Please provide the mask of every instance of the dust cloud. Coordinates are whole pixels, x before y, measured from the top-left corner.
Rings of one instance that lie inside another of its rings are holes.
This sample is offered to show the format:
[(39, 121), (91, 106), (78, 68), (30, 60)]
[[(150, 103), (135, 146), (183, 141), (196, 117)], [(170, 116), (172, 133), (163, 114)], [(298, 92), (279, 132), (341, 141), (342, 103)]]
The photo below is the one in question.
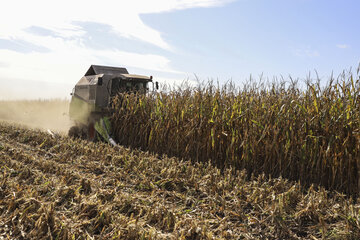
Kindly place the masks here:
[(27, 126), (31, 128), (36, 128), (45, 130), (49, 129), (55, 132), (62, 134), (67, 134), (68, 130), (72, 125), (68, 114), (69, 104), (69, 100), (53, 99), (49, 99), (47, 100), (18, 100), (8, 101), (4, 100), (0, 101), (0, 121), (4, 121), (12, 123), (15, 123)]

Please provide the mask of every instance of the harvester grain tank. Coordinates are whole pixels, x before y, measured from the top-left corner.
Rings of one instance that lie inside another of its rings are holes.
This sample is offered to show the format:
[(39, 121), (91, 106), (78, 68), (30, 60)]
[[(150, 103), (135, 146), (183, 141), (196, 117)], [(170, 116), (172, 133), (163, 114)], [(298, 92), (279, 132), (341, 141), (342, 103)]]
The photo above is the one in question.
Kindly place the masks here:
[[(145, 94), (149, 91), (150, 83), (152, 83), (152, 89), (155, 89), (152, 77), (132, 74), (129, 74), (126, 68), (103, 66), (95, 65), (91, 65), (88, 70), (75, 86), (71, 95), (72, 96), (70, 104), (69, 114), (75, 125), (69, 129), (69, 136), (74, 137), (78, 137), (92, 141), (96, 141), (98, 139), (102, 139), (110, 143), (115, 144), (115, 143), (111, 137), (111, 126), (109, 118), (111, 111), (110, 105), (113, 97), (120, 93), (129, 93), (133, 92), (139, 94)], [(158, 83), (155, 82), (156, 89), (158, 89)]]

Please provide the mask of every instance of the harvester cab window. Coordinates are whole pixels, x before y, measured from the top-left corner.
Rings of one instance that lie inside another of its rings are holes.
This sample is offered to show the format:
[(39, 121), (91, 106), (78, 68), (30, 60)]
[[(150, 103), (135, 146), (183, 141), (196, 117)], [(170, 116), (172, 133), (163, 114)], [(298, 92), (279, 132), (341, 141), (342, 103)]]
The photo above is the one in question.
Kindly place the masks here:
[(136, 82), (133, 80), (129, 81), (127, 81), (125, 85), (126, 85), (126, 89), (125, 92), (129, 92), (127, 93), (134, 92), (143, 92), (145, 87), (144, 88), (144, 83), (142, 82)]
[(124, 92), (126, 91), (126, 87), (125, 82), (118, 78), (114, 78), (113, 80), (112, 78), (111, 91), (111, 96), (114, 96), (119, 93)]
[(148, 89), (148, 83), (146, 82), (142, 82), (134, 80), (135, 79), (126, 80), (118, 78), (114, 78), (113, 80), (112, 78), (111, 91), (111, 95), (114, 96), (118, 93), (126, 93), (137, 92), (146, 93), (146, 92)]
[(140, 83), (136, 83), (135, 86), (135, 90), (138, 91), (142, 90), (144, 87), (143, 88), (143, 83), (139, 82)]
[(128, 92), (132, 91), (133, 87), (131, 82), (126, 82), (126, 92)]

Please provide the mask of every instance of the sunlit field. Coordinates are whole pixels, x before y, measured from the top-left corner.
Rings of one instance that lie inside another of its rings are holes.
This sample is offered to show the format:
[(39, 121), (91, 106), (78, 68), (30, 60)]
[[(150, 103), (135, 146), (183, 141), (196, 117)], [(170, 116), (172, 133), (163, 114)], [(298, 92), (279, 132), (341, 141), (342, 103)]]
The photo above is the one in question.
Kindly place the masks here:
[(0, 154), (1, 158), (0, 179), (0, 237), (6, 239), (200, 239), (360, 239), (360, 208), (358, 202), (342, 194), (312, 187), (306, 189), (298, 183), (281, 178), (269, 178), (264, 175), (250, 177), (243, 171), (220, 170), (208, 163), (196, 163), (121, 147), (115, 148), (104, 143), (93, 143), (56, 135), (52, 136), (45, 132), (26, 129), (15, 125), (0, 123)]
[(114, 130), (117, 139), (121, 144), (201, 162), (210, 162), (219, 168), (246, 169), (249, 175), (265, 173), (272, 176), (281, 176), (294, 180), (298, 180), (304, 185), (319, 184), (328, 188), (356, 195), (359, 191), (360, 127), (360, 84), (359, 75), (341, 75), (338, 79), (331, 78), (325, 86), (320, 86), (320, 82), (308, 82), (301, 87), (293, 80), (268, 83), (251, 83), (239, 88), (231, 84), (221, 86), (209, 83), (196, 87), (189, 87), (173, 89), (146, 96), (136, 95), (123, 95), (114, 100), (115, 113), (113, 119)]
[(358, 75), (344, 75), (321, 86), (319, 82), (297, 83), (291, 80), (268, 83), (253, 82), (237, 88), (231, 83), (220, 85), (210, 82), (192, 86), (186, 85), (175, 88), (167, 88), (144, 95), (122, 94), (112, 99), (112, 135), (120, 145), (114, 147), (102, 142), (91, 142), (67, 137), (66, 133), (71, 125), (68, 114), (69, 100), (55, 100), (0, 101), (0, 154), (1, 158), (0, 179), (0, 238), (21, 239), (33, 238), (52, 239), (287, 239), (360, 239), (360, 209), (358, 199), (360, 171), (360, 80)]

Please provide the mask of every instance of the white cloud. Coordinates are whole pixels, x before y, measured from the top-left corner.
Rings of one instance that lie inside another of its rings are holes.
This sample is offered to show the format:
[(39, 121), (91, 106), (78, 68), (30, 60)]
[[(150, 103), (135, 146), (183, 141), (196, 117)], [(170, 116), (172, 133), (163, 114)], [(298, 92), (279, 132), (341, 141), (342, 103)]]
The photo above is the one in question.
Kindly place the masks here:
[[(184, 74), (175, 70), (170, 65), (170, 60), (161, 55), (132, 53), (118, 50), (98, 50), (85, 47), (83, 38), (87, 32), (76, 23), (81, 22), (91, 22), (105, 24), (111, 27), (113, 31), (120, 36), (130, 39), (143, 41), (166, 50), (172, 50), (171, 46), (164, 40), (160, 32), (146, 25), (140, 18), (140, 14), (166, 12), (198, 7), (214, 7), (222, 5), (234, 0), (157, 0), (153, 1), (143, 0), (105, 0), (101, 1), (87, 0), (63, 0), (59, 1), (39, 0), (12, 0), (3, 4), (0, 16), (0, 39), (8, 39), (14, 41), (24, 41), (49, 50), (44, 52), (29, 52), (25, 53), (7, 49), (0, 49), (0, 78), (5, 79), (9, 78), (25, 80), (64, 83), (73, 83), (79, 80), (72, 77), (81, 77), (89, 64), (105, 64), (117, 66), (124, 66), (145, 69), (173, 74)], [(28, 30), (32, 27), (40, 27), (51, 31), (55, 34), (49, 36), (37, 35)]]
[(167, 50), (171, 49), (168, 43), (161, 37), (161, 33), (144, 24), (140, 18), (140, 14), (149, 13), (156, 13), (198, 7), (210, 7), (219, 6), (231, 1), (229, 0), (157, 0), (153, 1), (143, 0), (129, 0), (125, 1), (111, 0), (96, 1), (92, 0), (65, 0), (59, 1), (37, 0), (30, 1), (24, 0), (11, 0), (2, 6), (2, 13), (0, 16), (0, 38), (12, 38), (24, 37), (29, 34), (24, 33), (24, 29), (33, 26), (37, 26), (49, 29), (64, 37), (79, 37), (84, 33), (81, 28), (73, 24), (74, 21), (88, 21), (106, 24), (112, 26), (115, 32), (121, 36), (128, 38), (141, 40), (152, 44)]
[(336, 47), (342, 49), (346, 49), (350, 47), (349, 45), (345, 44), (339, 44), (335, 46), (338, 46)]
[(300, 49), (295, 49), (294, 52), (295, 56), (302, 57), (308, 57), (312, 58), (315, 57), (319, 57), (320, 55), (320, 53), (316, 50), (314, 50), (310, 48), (300, 48), (302, 49), (298, 48)]
[(153, 71), (165, 71), (169, 73), (182, 73), (172, 69), (169, 65), (169, 60), (163, 56), (147, 54), (140, 54), (115, 50), (93, 50), (78, 46), (75, 44), (68, 43), (64, 44), (58, 44), (57, 50), (45, 53), (33, 52), (26, 54), (8, 50), (0, 50), (0, 55), (3, 59), (7, 59), (7, 67), (0, 68), (0, 76), (5, 76), (14, 78), (52, 82), (70, 82), (75, 80), (70, 77), (75, 76), (81, 77), (88, 66), (94, 63), (110, 63), (108, 65), (134, 67), (139, 67)]

